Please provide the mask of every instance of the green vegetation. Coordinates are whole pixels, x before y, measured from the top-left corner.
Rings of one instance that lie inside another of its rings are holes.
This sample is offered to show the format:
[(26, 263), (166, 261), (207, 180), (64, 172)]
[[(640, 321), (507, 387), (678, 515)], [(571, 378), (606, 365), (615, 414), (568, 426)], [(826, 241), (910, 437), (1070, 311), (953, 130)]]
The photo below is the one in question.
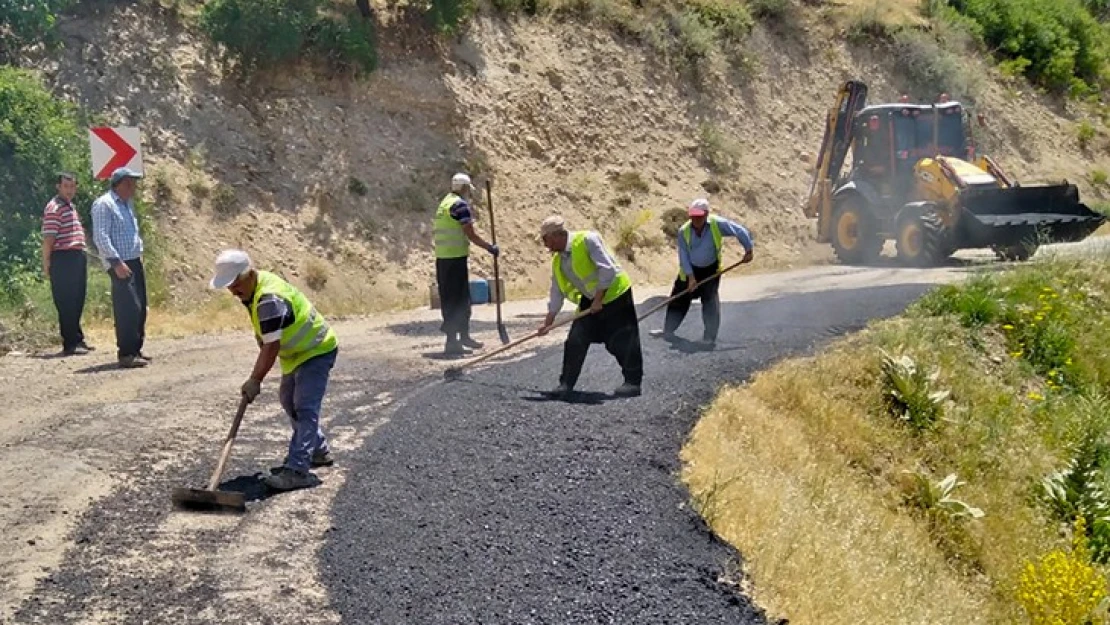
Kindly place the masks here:
[(1102, 1), (1086, 2), (1079, 0), (946, 0), (933, 0), (927, 4), (935, 8), (939, 4), (967, 18), (962, 22), (983, 45), (1007, 64), (1009, 71), (1020, 70), (1032, 81), (1052, 91), (1080, 97), (1100, 92), (1110, 84), (1107, 65), (1110, 60), (1110, 33), (1091, 11), (1105, 18), (1106, 12)]
[[(69, 171), (78, 176), (78, 196), (74, 199), (86, 230), (90, 229), (89, 209), (95, 196), (103, 192), (103, 185), (92, 180), (85, 129), (89, 122), (80, 110), (67, 102), (54, 98), (34, 73), (5, 66), (0, 68), (0, 155), (6, 166), (0, 170), (0, 194), (6, 206), (5, 218), (0, 223), (0, 321), (14, 336), (8, 339), (31, 344), (54, 340), (56, 320), (48, 285), (41, 271), (41, 211), (54, 192), (58, 171)], [(160, 244), (146, 203), (140, 197), (136, 204), (147, 250), (148, 286), (151, 304), (161, 302), (165, 295), (165, 285), (161, 271)], [(90, 264), (90, 279), (86, 318), (110, 315), (107, 277), (94, 259)]]
[(13, 63), (20, 52), (26, 48), (40, 43), (52, 47), (57, 44), (54, 29), (58, 14), (73, 4), (75, 0), (25, 0), (21, 1), (0, 3), (0, 62)]
[(795, 622), (1107, 623), (1107, 576), (1110, 572), (1110, 355), (1104, 348), (1110, 338), (1110, 281), (1101, 258), (1081, 261), (1047, 260), (1001, 274), (982, 274), (963, 284), (938, 287), (914, 303), (903, 317), (877, 323), (818, 356), (784, 362), (745, 385), (725, 390), (694, 431), (686, 448), (684, 478), (695, 494), (723, 481), (711, 527), (746, 555), (757, 600)]
[(216, 0), (205, 4), (200, 16), (200, 27), (213, 41), (224, 46), (226, 59), (235, 61), (246, 72), (293, 61), (305, 55), (320, 57), (340, 67), (351, 67), (360, 73), (371, 73), (377, 65), (374, 29), (372, 23), (355, 14), (336, 16), (324, 11), (330, 4), (325, 0)]

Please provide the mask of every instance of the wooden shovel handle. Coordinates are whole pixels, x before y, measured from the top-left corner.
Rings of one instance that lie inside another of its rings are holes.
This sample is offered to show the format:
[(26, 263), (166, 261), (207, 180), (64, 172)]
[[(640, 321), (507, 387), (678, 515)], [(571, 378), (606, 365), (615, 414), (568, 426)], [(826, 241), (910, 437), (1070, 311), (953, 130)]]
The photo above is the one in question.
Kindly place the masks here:
[(221, 475), (222, 475), (232, 447), (233, 442), (236, 437), (247, 407), (249, 403), (244, 395), (241, 400), (236, 414), (224, 443), (219, 460), (210, 480), (208, 490), (214, 491), (218, 485)]

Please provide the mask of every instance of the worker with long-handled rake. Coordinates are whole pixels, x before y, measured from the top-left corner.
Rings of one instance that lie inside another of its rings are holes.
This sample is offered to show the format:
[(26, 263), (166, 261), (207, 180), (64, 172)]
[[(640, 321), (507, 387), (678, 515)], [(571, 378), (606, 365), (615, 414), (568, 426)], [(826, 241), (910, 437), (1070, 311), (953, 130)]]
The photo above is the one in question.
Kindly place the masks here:
[(663, 330), (651, 331), (652, 336), (671, 340), (684, 319), (694, 298), (701, 299), (703, 327), (702, 344), (709, 348), (715, 344), (720, 323), (719, 280), (711, 279), (721, 273), (721, 263), (723, 252), (723, 237), (735, 237), (745, 249), (745, 255), (738, 264), (750, 263), (754, 254), (752, 236), (745, 227), (725, 218), (710, 214), (709, 203), (705, 198), (693, 200), (688, 209), (689, 219), (679, 229), (677, 236), (679, 270), (666, 311)]
[(579, 314), (574, 318), (565, 343), (562, 370), (558, 387), (550, 394), (564, 398), (572, 393), (591, 344), (601, 342), (621, 366), (624, 382), (614, 393), (619, 397), (640, 396), (643, 371), (638, 322), (630, 278), (620, 267), (598, 233), (590, 231), (567, 232), (562, 217), (553, 216), (544, 220), (540, 229), (544, 244), (552, 253), (552, 279), (548, 310), (544, 325), (537, 331), (541, 335), (553, 326), (555, 319), (566, 298), (578, 305)]

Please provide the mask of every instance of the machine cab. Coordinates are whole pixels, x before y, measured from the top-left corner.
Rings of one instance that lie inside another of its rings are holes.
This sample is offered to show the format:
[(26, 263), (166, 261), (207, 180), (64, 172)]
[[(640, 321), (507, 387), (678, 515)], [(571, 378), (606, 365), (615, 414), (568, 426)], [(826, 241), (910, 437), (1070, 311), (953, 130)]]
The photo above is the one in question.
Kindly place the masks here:
[(958, 102), (943, 102), (932, 105), (900, 103), (866, 107), (857, 114), (853, 125), (852, 170), (848, 177), (869, 182), (884, 197), (902, 197), (913, 189), (914, 166), (923, 158), (929, 158), (939, 155), (964, 158), (968, 155), (963, 116), (963, 108)]

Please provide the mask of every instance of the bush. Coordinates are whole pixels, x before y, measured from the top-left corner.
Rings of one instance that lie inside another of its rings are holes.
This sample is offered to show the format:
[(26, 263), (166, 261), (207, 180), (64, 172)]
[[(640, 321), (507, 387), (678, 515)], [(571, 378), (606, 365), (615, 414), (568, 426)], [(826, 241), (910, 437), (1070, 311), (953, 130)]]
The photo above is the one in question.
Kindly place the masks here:
[[(436, 30), (449, 34), (456, 32), (461, 25), (475, 12), (476, 8), (473, 0), (430, 0), (425, 11), (426, 16)], [(505, 5), (517, 4), (515, 2)]]
[[(4, 219), (0, 220), (0, 273), (11, 275), (26, 267), (36, 271), (38, 266), (37, 239), (43, 208), (53, 193), (58, 171), (67, 170), (79, 175), (79, 195), (75, 202), (82, 214), (84, 223), (88, 224), (88, 209), (96, 189), (91, 176), (83, 121), (77, 107), (52, 97), (36, 76), (26, 71), (9, 67), (0, 67), (0, 159), (5, 164), (0, 169), (0, 194), (5, 206)], [(0, 281), (7, 278), (0, 274)]]
[(1042, 557), (1036, 563), (1028, 562), (1021, 574), (1016, 596), (1032, 625), (1080, 624), (1088, 623), (1092, 613), (1107, 594), (1106, 589), (1107, 579), (1089, 563), (1084, 520), (1080, 519), (1075, 523), (1073, 547), (1070, 551), (1055, 550)]
[(943, 49), (930, 34), (909, 28), (904, 28), (895, 32), (892, 37), (896, 71), (904, 77), (911, 89), (931, 96), (944, 92), (949, 93), (955, 98), (973, 97), (977, 90), (977, 83), (965, 69), (964, 63), (953, 54)]
[(760, 19), (780, 19), (785, 16), (790, 10), (791, 6), (789, 0), (748, 0), (748, 8), (753, 17)]
[(1079, 0), (952, 0), (951, 6), (977, 23), (987, 46), (1002, 58), (1014, 60), (1024, 59), (1025, 75), (1038, 84), (1057, 92), (1080, 96), (1105, 88), (1108, 84), (1106, 69), (1110, 56), (1110, 35)]
[(731, 0), (694, 0), (688, 2), (690, 9), (698, 16), (700, 23), (713, 28), (724, 41), (740, 42), (751, 32), (754, 22), (752, 17), (744, 3)]
[(0, 59), (8, 63), (14, 63), (16, 55), (25, 48), (40, 43), (53, 47), (58, 43), (54, 33), (56, 16), (73, 4), (73, 0), (38, 0), (28, 1), (0, 2)]
[(251, 71), (293, 61), (307, 54), (314, 54), (339, 67), (353, 66), (361, 73), (371, 72), (377, 66), (376, 38), (372, 23), (355, 13), (335, 16), (321, 14), (321, 9), (327, 6), (326, 0), (213, 0), (204, 6), (200, 20), (202, 30), (215, 42), (225, 47), (226, 59), (236, 61), (244, 70)]

